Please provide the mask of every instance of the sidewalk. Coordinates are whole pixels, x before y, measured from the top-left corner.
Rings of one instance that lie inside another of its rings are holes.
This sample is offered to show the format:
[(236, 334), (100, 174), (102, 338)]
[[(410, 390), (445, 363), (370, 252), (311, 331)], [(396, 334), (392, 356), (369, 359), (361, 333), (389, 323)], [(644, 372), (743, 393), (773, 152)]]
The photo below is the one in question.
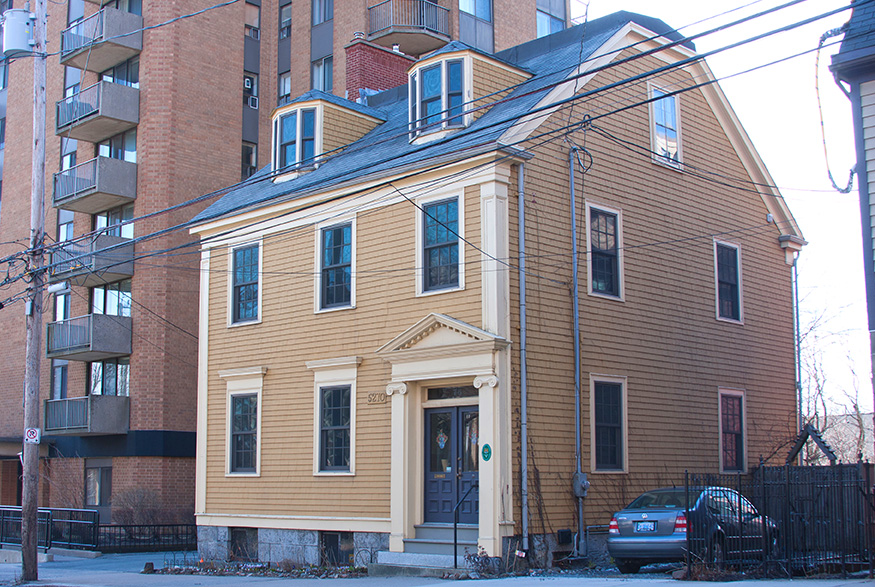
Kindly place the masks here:
[[(164, 567), (165, 553), (103, 555), (93, 560), (66, 556), (56, 556), (54, 561), (39, 565), (40, 580), (33, 585), (76, 587), (226, 587), (241, 585), (254, 587), (284, 585), (288, 587), (325, 587), (334, 584), (340, 587), (417, 587), (451, 583), (441, 579), (406, 577), (373, 577), (349, 579), (314, 579), (247, 577), (225, 577), (198, 575), (140, 574), (146, 562), (152, 562), (156, 568)], [(479, 581), (472, 585), (486, 587), (570, 587), (574, 586), (601, 587), (679, 587), (692, 584), (679, 582), (660, 574), (643, 573), (637, 576), (599, 578), (570, 575), (519, 577)], [(734, 587), (863, 587), (875, 587), (875, 582), (862, 579), (798, 579), (736, 582)], [(21, 572), (21, 564), (0, 564), (0, 585), (16, 585)], [(711, 582), (699, 585), (707, 586), (728, 584)]]

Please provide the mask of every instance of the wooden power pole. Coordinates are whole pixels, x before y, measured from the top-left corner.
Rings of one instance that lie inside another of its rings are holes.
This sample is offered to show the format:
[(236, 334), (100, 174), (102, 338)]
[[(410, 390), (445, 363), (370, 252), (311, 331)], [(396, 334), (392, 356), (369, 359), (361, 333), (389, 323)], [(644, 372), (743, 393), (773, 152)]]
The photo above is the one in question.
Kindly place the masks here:
[(33, 59), (34, 67), (33, 124), (32, 186), (31, 201), (31, 227), (29, 261), (30, 286), (27, 300), (24, 417), (22, 512), (22, 581), (34, 581), (38, 579), (37, 555), (38, 537), (39, 451), (39, 407), (42, 317), (45, 212), (46, 71), (46, 0), (34, 0), (36, 17), (33, 23)]

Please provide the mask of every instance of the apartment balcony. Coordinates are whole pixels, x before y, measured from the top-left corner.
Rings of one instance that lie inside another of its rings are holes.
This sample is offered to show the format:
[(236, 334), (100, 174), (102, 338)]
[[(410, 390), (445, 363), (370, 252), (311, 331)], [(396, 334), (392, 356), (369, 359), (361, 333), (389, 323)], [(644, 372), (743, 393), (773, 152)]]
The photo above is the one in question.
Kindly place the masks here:
[(139, 54), (142, 50), (142, 36), (143, 17), (113, 8), (104, 8), (96, 13), (70, 26), (61, 33), (61, 41), (60, 64), (99, 73), (127, 60)]
[(45, 434), (79, 436), (125, 434), (129, 431), (130, 411), (129, 397), (117, 396), (91, 395), (83, 397), (57, 400), (46, 400), (44, 406), (44, 430)]
[(101, 81), (56, 103), (56, 135), (94, 143), (98, 143), (115, 135), (135, 127), (139, 122), (139, 89), (106, 81)]
[(412, 55), (421, 55), (439, 48), (450, 41), (450, 9), (439, 6), (436, 2), (428, 0), (387, 0), (368, 8), (369, 21), (368, 40), (388, 48), (397, 43), (405, 53)]
[(136, 197), (137, 164), (123, 160), (100, 156), (55, 174), (53, 185), (53, 207), (89, 214), (95, 214), (119, 206), (133, 202)]
[(72, 285), (93, 287), (132, 277), (134, 272), (134, 247), (130, 239), (109, 235), (100, 235), (89, 241), (61, 244), (61, 247), (50, 254), (49, 281), (54, 282), (68, 280)]
[(46, 353), (47, 358), (81, 361), (97, 361), (130, 355), (132, 346), (132, 322), (130, 316), (116, 316), (101, 314), (89, 314), (84, 316), (49, 323), (47, 326)]

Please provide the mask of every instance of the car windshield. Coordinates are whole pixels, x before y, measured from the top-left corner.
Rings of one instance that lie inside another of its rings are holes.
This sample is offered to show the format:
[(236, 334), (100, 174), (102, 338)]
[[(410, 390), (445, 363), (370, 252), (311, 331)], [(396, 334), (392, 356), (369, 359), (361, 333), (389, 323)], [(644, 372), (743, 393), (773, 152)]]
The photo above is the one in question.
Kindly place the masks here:
[[(683, 487), (678, 489), (663, 490), (647, 492), (641, 495), (628, 505), (627, 509), (666, 508), (683, 508), (686, 500), (686, 491)], [(695, 503), (698, 494), (701, 490), (690, 492), (691, 503)]]

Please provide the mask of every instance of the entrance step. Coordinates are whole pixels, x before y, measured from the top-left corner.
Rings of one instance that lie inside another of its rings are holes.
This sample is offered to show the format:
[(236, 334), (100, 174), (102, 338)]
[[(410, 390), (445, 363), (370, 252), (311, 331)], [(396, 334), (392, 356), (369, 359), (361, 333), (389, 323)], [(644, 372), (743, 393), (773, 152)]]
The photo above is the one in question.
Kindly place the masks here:
[[(442, 523), (427, 523), (415, 526), (415, 539), (451, 540), (453, 539), (453, 525)], [(461, 541), (477, 541), (479, 534), (479, 526), (476, 524), (458, 524), (458, 539)]]
[[(442, 555), (449, 557), (451, 565), (454, 546), (452, 538), (448, 540), (436, 539), (427, 539), (416, 538), (412, 539), (405, 539), (404, 544), (405, 552), (410, 553), (416, 553)], [(463, 540), (459, 539), (457, 543), (457, 553), (459, 557), (463, 557), (467, 553), (476, 554), (477, 550), (477, 540)]]
[(462, 556), (458, 556), (457, 563), (458, 567), (454, 568), (452, 555), (447, 555), (405, 552), (401, 553), (385, 551), (379, 551), (377, 555), (377, 562), (369, 565), (368, 570), (369, 576), (413, 576), (444, 577), (448, 574), (459, 573), (465, 573), (469, 570)]

